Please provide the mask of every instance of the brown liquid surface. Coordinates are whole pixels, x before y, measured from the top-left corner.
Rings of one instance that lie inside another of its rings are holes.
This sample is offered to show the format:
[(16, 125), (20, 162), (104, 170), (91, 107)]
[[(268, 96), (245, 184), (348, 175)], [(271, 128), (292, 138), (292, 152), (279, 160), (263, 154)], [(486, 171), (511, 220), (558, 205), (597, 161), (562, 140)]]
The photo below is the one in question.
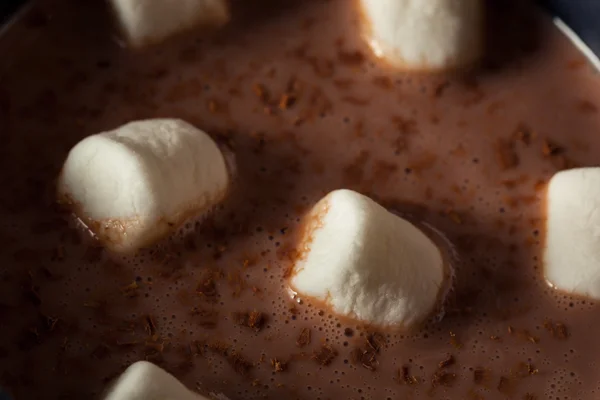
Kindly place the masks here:
[[(383, 70), (361, 42), (354, 9), (347, 0), (298, 2), (301, 6), (249, 22), (241, 19), (209, 41), (186, 38), (139, 53), (119, 48), (111, 38), (110, 19), (102, 6), (85, 8), (86, 1), (42, 1), (0, 38), (0, 382), (19, 399), (77, 399), (97, 397), (115, 376), (136, 360), (148, 359), (166, 368), (191, 388), (224, 394), (231, 398), (366, 399), (594, 399), (599, 393), (600, 304), (552, 291), (541, 274), (544, 184), (557, 170), (574, 165), (598, 165), (600, 150), (600, 82), (577, 50), (540, 14), (532, 18), (539, 40), (503, 63), (467, 79), (402, 75)], [(238, 177), (231, 197), (185, 241), (166, 243), (134, 259), (115, 259), (89, 242), (54, 205), (55, 180), (69, 149), (84, 137), (138, 118), (181, 117), (230, 143), (237, 155)], [(412, 333), (383, 332), (387, 342), (377, 353), (365, 343), (372, 331), (337, 318), (307, 302), (294, 305), (288, 296), (284, 275), (290, 265), (285, 253), (304, 213), (327, 192), (339, 188), (353, 188), (435, 227), (451, 239), (461, 258), (444, 320)], [(238, 326), (232, 313), (256, 310), (265, 315), (263, 329)], [(321, 365), (311, 357), (325, 344), (338, 353), (329, 365)], [(305, 328), (311, 331), (310, 343), (299, 348), (298, 337)], [(368, 351), (358, 362), (351, 355), (356, 348)], [(439, 364), (451, 355), (456, 362), (441, 369)], [(525, 45), (524, 37), (516, 36), (511, 48)], [(288, 363), (277, 373), (270, 360)], [(569, 338), (561, 339), (560, 323), (568, 329)], [(278, 107), (285, 92), (295, 97)]]

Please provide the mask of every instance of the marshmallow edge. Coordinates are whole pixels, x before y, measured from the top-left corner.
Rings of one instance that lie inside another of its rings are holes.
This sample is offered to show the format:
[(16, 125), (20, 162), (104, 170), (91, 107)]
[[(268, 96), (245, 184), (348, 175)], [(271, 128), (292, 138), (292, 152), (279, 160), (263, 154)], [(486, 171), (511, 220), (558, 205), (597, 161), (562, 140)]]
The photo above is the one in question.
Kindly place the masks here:
[(207, 398), (191, 391), (182, 383), (170, 374), (157, 366), (147, 361), (138, 361), (128, 367), (109, 388), (103, 400), (161, 400), (166, 399), (189, 400), (209, 400)]
[(112, 12), (122, 36), (130, 47), (137, 49), (158, 44), (168, 39), (196, 28), (217, 29), (228, 23), (231, 18), (229, 0), (179, 0), (175, 2), (171, 0), (110, 0)]

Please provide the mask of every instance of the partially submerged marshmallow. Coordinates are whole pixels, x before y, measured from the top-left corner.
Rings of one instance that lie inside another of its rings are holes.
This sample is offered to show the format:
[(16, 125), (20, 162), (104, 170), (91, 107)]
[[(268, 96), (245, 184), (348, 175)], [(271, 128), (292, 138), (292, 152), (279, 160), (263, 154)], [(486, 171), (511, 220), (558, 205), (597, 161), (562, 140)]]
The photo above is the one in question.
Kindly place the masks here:
[(123, 253), (132, 252), (165, 236), (178, 228), (189, 218), (200, 217), (209, 211), (225, 197), (230, 179), (225, 159), (216, 143), (204, 132), (181, 120), (173, 119), (155, 119), (128, 123), (114, 130), (87, 137), (76, 145), (70, 152), (59, 177), (58, 196), (109, 249)]
[(130, 45), (134, 47), (139, 47), (159, 42), (171, 36), (195, 27), (217, 27), (225, 24), (230, 18), (227, 0), (111, 0), (114, 11), (124, 33)]
[(547, 207), (546, 240), (544, 255), (544, 270), (546, 279), (553, 287), (567, 292), (586, 296), (596, 299), (600, 299), (600, 168), (580, 168), (560, 172), (553, 176), (549, 184), (547, 192)]
[(208, 399), (189, 390), (173, 376), (155, 365), (146, 361), (139, 361), (128, 367), (122, 375), (117, 380), (109, 390), (104, 400), (164, 400), (168, 399), (177, 400), (206, 400)]
[(384, 59), (395, 67), (410, 70), (435, 71), (461, 68), (475, 63), (482, 57), (484, 36), (484, 0), (359, 0), (363, 18), (363, 34), (376, 55)]
[(390, 212), (366, 196), (349, 190), (338, 190), (330, 193), (317, 203), (306, 218), (299, 249), (299, 256), (292, 271), (291, 286), (298, 294), (325, 302), (335, 312), (370, 324), (384, 326), (395, 325), (409, 328), (425, 320), (436, 307), (445, 293), (447, 278), (446, 268), (441, 251), (428, 236), (409, 222)]

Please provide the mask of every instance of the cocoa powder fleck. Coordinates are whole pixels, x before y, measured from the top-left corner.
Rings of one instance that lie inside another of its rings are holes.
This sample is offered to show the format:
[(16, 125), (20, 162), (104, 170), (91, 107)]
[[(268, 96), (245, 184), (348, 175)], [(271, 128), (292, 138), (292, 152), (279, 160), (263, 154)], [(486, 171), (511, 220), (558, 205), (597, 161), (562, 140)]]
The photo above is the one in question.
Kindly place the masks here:
[(312, 358), (314, 360), (319, 364), (323, 366), (327, 366), (331, 364), (332, 361), (336, 358), (338, 354), (336, 350), (332, 346), (325, 344), (323, 344), (320, 349), (317, 350), (313, 353)]
[(296, 342), (297, 346), (302, 348), (303, 347), (307, 346), (311, 341), (311, 330), (308, 328), (303, 328)]
[(399, 383), (409, 385), (414, 385), (419, 383), (419, 382), (418, 378), (410, 374), (410, 367), (407, 365), (403, 365), (398, 371), (398, 379)]
[(433, 376), (431, 383), (433, 388), (440, 386), (450, 387), (456, 382), (457, 378), (456, 374), (444, 371), (436, 371)]
[(569, 331), (565, 324), (549, 320), (544, 322), (544, 328), (555, 338), (559, 340), (565, 340), (569, 338)]
[(252, 329), (257, 332), (262, 330), (267, 320), (267, 316), (263, 313), (255, 310), (248, 312), (240, 312), (234, 313), (233, 317), (235, 322), (239, 325), (247, 327)]
[(564, 152), (564, 148), (559, 145), (556, 143), (548, 139), (544, 139), (542, 143), (542, 154), (546, 157), (558, 156)]
[(448, 355), (445, 359), (441, 361), (438, 365), (439, 369), (444, 368), (454, 365), (456, 362), (456, 361), (453, 355)]
[(282, 372), (284, 372), (287, 368), (287, 363), (280, 360), (276, 358), (269, 360), (271, 361), (271, 365), (275, 373)]

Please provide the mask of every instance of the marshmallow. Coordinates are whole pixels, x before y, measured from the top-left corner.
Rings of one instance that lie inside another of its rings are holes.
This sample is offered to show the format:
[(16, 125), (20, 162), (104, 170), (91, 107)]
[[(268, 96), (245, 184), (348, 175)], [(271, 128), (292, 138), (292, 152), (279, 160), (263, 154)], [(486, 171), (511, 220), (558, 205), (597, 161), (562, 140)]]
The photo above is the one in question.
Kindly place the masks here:
[(596, 299), (600, 299), (600, 168), (580, 168), (560, 172), (554, 175), (550, 181), (547, 191), (547, 207), (546, 240), (544, 252), (544, 269), (545, 277), (552, 286), (563, 291), (586, 296)]
[(146, 361), (139, 361), (128, 367), (109, 390), (104, 400), (208, 400), (208, 399), (187, 389), (183, 384), (170, 374), (153, 364)]
[(160, 42), (171, 36), (198, 26), (217, 27), (226, 24), (230, 18), (227, 0), (111, 0), (112, 6), (123, 31), (129, 43), (134, 47), (139, 47)]
[(298, 249), (298, 257), (292, 270), (291, 289), (303, 296), (325, 302), (336, 313), (375, 325), (388, 326), (394, 325), (409, 328), (425, 320), (444, 297), (447, 277), (445, 263), (440, 249), (419, 229), (407, 221), (393, 214), (366, 196), (349, 190), (337, 190), (330, 193), (316, 204), (306, 218)]
[(190, 218), (203, 216), (225, 197), (229, 184), (229, 175), (225, 159), (215, 142), (204, 132), (183, 121), (174, 119), (155, 119), (128, 123), (114, 130), (90, 136), (78, 143), (70, 152), (64, 164), (58, 183), (58, 200), (67, 205), (92, 232), (111, 250), (122, 253), (129, 253), (154, 242), (179, 228)]
[(393, 66), (401, 69), (431, 71), (452, 69), (472, 65), (482, 56), (484, 36), (484, 0), (359, 0), (363, 16), (363, 34), (376, 55), (386, 60)]

